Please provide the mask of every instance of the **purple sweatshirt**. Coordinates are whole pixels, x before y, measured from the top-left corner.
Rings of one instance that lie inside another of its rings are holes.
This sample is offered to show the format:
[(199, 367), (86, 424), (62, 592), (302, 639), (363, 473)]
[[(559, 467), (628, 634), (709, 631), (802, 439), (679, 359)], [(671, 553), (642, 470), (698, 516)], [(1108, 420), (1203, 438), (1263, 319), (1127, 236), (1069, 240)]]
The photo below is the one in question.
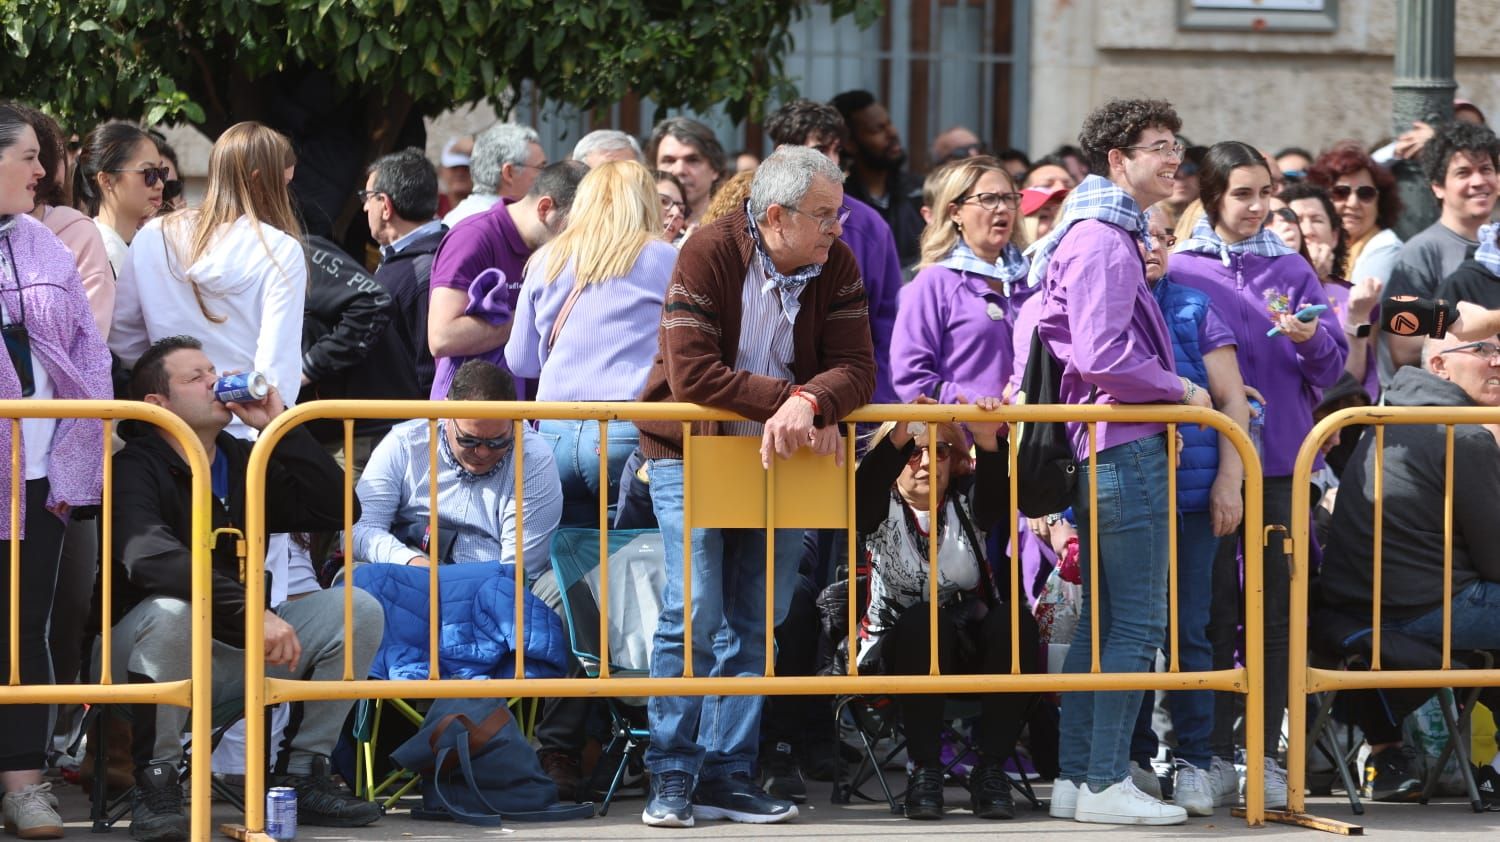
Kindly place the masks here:
[[(1229, 268), (1216, 256), (1181, 252), (1172, 256), (1172, 280), (1209, 294), (1213, 309), (1236, 336), (1237, 357), (1245, 383), (1258, 389), (1266, 399), (1262, 452), (1263, 474), (1268, 477), (1291, 476), (1298, 450), (1313, 425), (1312, 410), (1320, 400), (1321, 390), (1333, 386), (1344, 370), (1348, 347), (1337, 316), (1331, 308), (1320, 314), (1316, 333), (1300, 345), (1283, 335), (1268, 337), (1275, 313), (1293, 313), (1305, 306), (1330, 304), (1318, 279), (1306, 260), (1295, 254), (1271, 258), (1250, 254), (1233, 254)], [(1320, 456), (1314, 467), (1324, 464)]]
[(897, 317), (898, 297), (903, 287), (903, 274), (893, 235), (888, 225), (875, 209), (856, 199), (846, 196), (845, 205), (850, 211), (849, 219), (844, 223), (841, 238), (853, 252), (865, 285), (877, 372), (873, 403), (895, 403), (899, 400), (892, 386), (891, 361), (892, 336)]
[[(1098, 389), (1094, 404), (1178, 403), (1185, 389), (1177, 375), (1169, 336), (1161, 311), (1145, 280), (1144, 265), (1135, 236), (1121, 228), (1092, 218), (1075, 223), (1060, 243), (1047, 268), (1044, 302), (1038, 326), (1044, 342), (1063, 367), (1059, 401), (1069, 404), (1089, 404), (1091, 390)], [(1097, 450), (1103, 450), (1165, 431), (1164, 423), (1102, 423), (1097, 424)], [(1078, 460), (1087, 460), (1089, 448), (1087, 424), (1068, 424)]]
[(944, 266), (930, 265), (922, 269), (900, 292), (900, 304), (891, 345), (892, 382), (899, 400), (908, 403), (918, 395), (928, 395), (943, 403), (954, 403), (960, 395), (970, 402), (984, 396), (1001, 397), (1008, 382), (1012, 364), (1011, 327), (1016, 306), (982, 276)]

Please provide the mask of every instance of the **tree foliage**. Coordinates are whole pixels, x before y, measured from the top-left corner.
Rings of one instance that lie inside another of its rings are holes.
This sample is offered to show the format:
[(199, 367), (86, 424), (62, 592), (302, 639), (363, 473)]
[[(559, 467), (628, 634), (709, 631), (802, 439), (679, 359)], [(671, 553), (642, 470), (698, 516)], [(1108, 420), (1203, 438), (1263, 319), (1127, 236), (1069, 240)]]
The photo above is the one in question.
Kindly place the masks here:
[[(586, 0), (564, 4), (538, 0), (0, 0), (0, 92), (47, 107), (73, 126), (87, 125), (107, 116), (194, 122), (212, 135), (236, 120), (258, 117), (267, 87), (290, 75), (314, 72), (346, 100), (363, 102), (372, 113), (369, 126), (401, 124), (413, 109), (424, 114), (489, 99), (504, 112), (524, 81), (547, 99), (589, 108), (613, 104), (632, 92), (668, 107), (704, 108), (722, 103), (735, 118), (758, 114), (770, 98), (789, 92), (780, 58), (792, 47), (788, 24), (804, 12), (803, 0)], [(830, 0), (836, 16), (853, 14), (866, 25), (880, 13), (883, 0)]]

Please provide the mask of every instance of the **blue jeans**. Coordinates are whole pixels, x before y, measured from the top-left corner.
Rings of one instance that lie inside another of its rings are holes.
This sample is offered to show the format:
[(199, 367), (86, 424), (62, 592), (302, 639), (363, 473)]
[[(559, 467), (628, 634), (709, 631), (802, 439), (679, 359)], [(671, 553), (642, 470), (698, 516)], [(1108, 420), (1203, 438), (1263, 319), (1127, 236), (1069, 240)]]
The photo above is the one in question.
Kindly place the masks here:
[[(759, 530), (694, 529), (692, 533), (692, 620), (694, 676), (762, 676), (765, 662), (765, 534)], [(650, 741), (645, 760), (653, 776), (669, 770), (684, 771), (706, 781), (718, 779), (737, 773), (750, 774), (757, 754), (763, 696), (739, 695), (731, 696), (652, 696), (648, 702)], [(662, 534), (665, 569), (662, 608), (654, 638), (650, 671), (652, 677), (678, 677), (684, 672), (683, 535), (683, 461), (659, 458), (648, 463), (651, 496)], [(778, 626), (787, 613), (797, 581), (803, 538), (803, 530), (776, 530), (775, 540), (774, 623)]]
[[(1178, 600), (1177, 604), (1179, 667), (1182, 671), (1210, 671), (1213, 666), (1213, 652), (1207, 633), (1211, 602), (1213, 565), (1219, 541), (1213, 533), (1211, 515), (1207, 512), (1178, 512)], [(1166, 694), (1177, 744), (1175, 756), (1206, 770), (1212, 761), (1210, 739), (1213, 726), (1214, 692), (1177, 690)], [(1151, 728), (1154, 693), (1145, 693), (1137, 721), (1130, 754), (1133, 759), (1155, 756), (1157, 739)]]
[(552, 446), (564, 499), (564, 506), (560, 525), (564, 527), (599, 527), (598, 506), (601, 486), (607, 487), (611, 523), (614, 515), (621, 472), (639, 437), (637, 428), (629, 421), (611, 421), (608, 428), (608, 470), (607, 483), (602, 483), (599, 474), (599, 427), (597, 421), (543, 420), (538, 424), (538, 431)]
[[(1453, 595), (1451, 602), (1452, 614), (1452, 645), (1453, 649), (1500, 649), (1500, 583), (1482, 580), (1472, 583)], [(1443, 611), (1440, 607), (1426, 614), (1405, 622), (1384, 622), (1382, 626), (1441, 646), (1443, 623)], [(1440, 578), (1442, 572), (1438, 568), (1433, 575)]]
[[(1159, 434), (1099, 451), (1096, 474), (1091, 477), (1087, 462), (1082, 462), (1074, 506), (1080, 537), (1080, 566), (1082, 573), (1082, 609), (1078, 629), (1064, 663), (1063, 673), (1087, 673), (1091, 670), (1092, 648), (1090, 628), (1093, 621), (1090, 532), (1090, 521), (1098, 522), (1100, 669), (1106, 673), (1142, 673), (1150, 671), (1156, 652), (1164, 646), (1167, 620), (1168, 531), (1167, 468), (1164, 436)], [(1127, 776), (1129, 746), (1143, 691), (1064, 693), (1060, 727), (1060, 776), (1100, 791)], [(1091, 510), (1090, 484), (1097, 482), (1098, 512)]]

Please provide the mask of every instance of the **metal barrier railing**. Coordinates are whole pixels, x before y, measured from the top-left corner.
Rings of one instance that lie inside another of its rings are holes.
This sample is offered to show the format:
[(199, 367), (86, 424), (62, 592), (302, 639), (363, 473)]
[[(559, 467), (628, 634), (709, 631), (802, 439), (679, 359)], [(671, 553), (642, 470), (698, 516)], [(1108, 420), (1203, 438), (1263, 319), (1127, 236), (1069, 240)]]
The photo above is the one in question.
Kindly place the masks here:
[[(427, 419), (432, 448), (429, 452), (429, 499), (437, 501), (437, 422), (441, 419), (499, 419), (513, 422), (516, 502), (514, 634), (524, 642), (523, 423), (533, 420), (593, 420), (601, 425), (600, 442), (608, 441), (609, 421), (673, 421), (682, 423), (684, 439), (684, 604), (691, 605), (692, 528), (761, 528), (768, 534), (766, 612), (773, 612), (774, 528), (843, 528), (850, 546), (858, 547), (854, 524), (855, 424), (888, 421), (960, 422), (997, 420), (1011, 423), (1069, 421), (1088, 423), (1091, 468), (1096, 454), (1099, 422), (1166, 422), (1169, 466), (1177, 461), (1176, 427), (1181, 424), (1213, 426), (1233, 445), (1245, 466), (1245, 535), (1262, 536), (1262, 481), (1257, 454), (1248, 436), (1228, 417), (1208, 409), (1177, 406), (1007, 406), (993, 413), (966, 405), (884, 405), (861, 407), (843, 421), (845, 467), (836, 469), (833, 457), (805, 453), (761, 469), (757, 439), (693, 435), (693, 422), (744, 420), (733, 413), (686, 404), (399, 401), (316, 401), (286, 411), (261, 433), (247, 469), (247, 570), (262, 570), (266, 551), (265, 478), (270, 452), (292, 427), (317, 419), (343, 420), (345, 454), (354, 453), (354, 419)], [(845, 676), (775, 676), (771, 641), (775, 623), (766, 622), (766, 675), (754, 677), (692, 676), (691, 611), (684, 611), (684, 675), (679, 678), (611, 677), (606, 656), (598, 680), (524, 678), (524, 653), (516, 652), (515, 679), (443, 680), (438, 667), (438, 612), (429, 611), (430, 678), (426, 682), (366, 680), (353, 674), (353, 576), (353, 465), (345, 461), (345, 665), (341, 681), (309, 681), (268, 678), (264, 670), (263, 630), (257, 616), (246, 626), (246, 757), (263, 757), (266, 737), (265, 705), (288, 701), (414, 697), (732, 695), (1048, 692), (1099, 690), (1223, 690), (1247, 695), (1245, 728), (1248, 757), (1245, 815), (1250, 826), (1260, 825), (1263, 814), (1263, 619), (1260, 587), (1245, 588), (1247, 664), (1240, 668), (1201, 672), (1178, 671), (1175, 471), (1171, 471), (1169, 613), (1170, 672), (1163, 673), (1101, 673), (1097, 623), (1092, 628), (1093, 658), (1090, 674), (1021, 674), (1019, 658), (1021, 586), (1016, 564), (1008, 581), (1011, 610), (1011, 674), (1001, 675), (949, 675), (938, 672), (937, 633), (931, 633), (930, 675), (861, 675), (852, 655)], [(264, 828), (265, 769), (249, 763), (246, 770), (246, 830), (252, 834)], [(600, 563), (600, 653), (608, 653), (609, 565)], [(435, 505), (429, 521), (429, 594), (438, 592), (438, 516)], [(1246, 540), (1244, 573), (1249, 582), (1261, 581), (1262, 540)], [(246, 576), (248, 603), (264, 602), (264, 579)], [(1016, 492), (1016, 435), (1008, 437), (1012, 501)], [(929, 493), (930, 522), (937, 523), (936, 484)], [(938, 544), (929, 542), (929, 563), (936, 579)], [(849, 629), (857, 628), (856, 599), (849, 600)], [(1019, 544), (1019, 520), (1011, 513), (1011, 542)], [(600, 501), (601, 533), (608, 532), (606, 501)], [(929, 600), (931, 628), (936, 628), (938, 600)], [(849, 552), (849, 581), (855, 581), (856, 552)], [(929, 458), (936, 462), (937, 435), (929, 437)], [(600, 447), (601, 475), (607, 475), (607, 448)], [(1092, 581), (1098, 582), (1098, 552), (1092, 552)], [(607, 556), (607, 533), (600, 536), (601, 563)], [(1098, 547), (1096, 523), (1087, 539)], [(1093, 618), (1100, 617), (1095, 589)]]
[[(9, 673), (6, 684), (0, 687), (0, 704), (167, 704), (190, 708), (193, 745), (206, 746), (211, 744), (211, 568), (210, 467), (201, 442), (185, 422), (168, 411), (143, 402), (76, 400), (0, 400), (0, 420), (10, 425), (11, 488), (8, 514), (12, 537), (20, 534), (21, 493), (24, 487), (20, 419), (97, 419), (102, 421), (100, 442), (103, 468), (101, 560), (101, 667), (99, 684), (22, 685), (19, 670), (20, 540), (11, 540), (9, 559)], [(114, 505), (112, 484), (114, 475), (114, 434), (117, 421), (134, 420), (155, 426), (175, 443), (190, 468), (192, 479), (192, 533), (189, 543), (192, 555), (191, 612), (192, 679), (158, 683), (114, 683), (111, 666), (113, 614), (114, 573), (112, 564)], [(191, 775), (191, 827), (193, 838), (202, 839), (209, 835), (211, 801), (207, 751), (193, 755), (203, 761), (204, 773)], [(97, 755), (96, 776), (105, 774), (102, 748)], [(77, 622), (78, 618), (53, 618), (59, 622)]]
[[(1292, 530), (1285, 553), (1293, 560), (1290, 597), (1288, 720), (1289, 724), (1287, 821), (1302, 824), (1340, 824), (1305, 816), (1305, 787), (1308, 740), (1306, 696), (1332, 690), (1500, 686), (1500, 669), (1452, 669), (1452, 614), (1454, 462), (1454, 427), (1461, 424), (1500, 424), (1500, 408), (1474, 407), (1352, 407), (1329, 415), (1314, 427), (1300, 447), (1293, 475)], [(1433, 425), (1445, 428), (1443, 545), (1443, 627), (1440, 669), (1390, 670), (1381, 664), (1385, 433), (1389, 425)], [(1312, 468), (1323, 443), (1339, 429), (1355, 425), (1370, 425), (1366, 435), (1374, 435), (1372, 585), (1371, 626), (1372, 663), (1366, 672), (1316, 668), (1309, 665), (1309, 566)]]

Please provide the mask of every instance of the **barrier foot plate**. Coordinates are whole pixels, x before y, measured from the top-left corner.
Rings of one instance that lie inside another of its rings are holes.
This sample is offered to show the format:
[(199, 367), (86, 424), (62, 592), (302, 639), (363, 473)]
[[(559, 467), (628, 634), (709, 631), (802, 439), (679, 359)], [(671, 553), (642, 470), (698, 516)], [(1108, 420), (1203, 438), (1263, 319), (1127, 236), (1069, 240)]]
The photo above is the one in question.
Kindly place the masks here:
[(272, 837), (262, 832), (251, 832), (243, 825), (239, 824), (225, 823), (220, 826), (220, 832), (228, 838), (250, 842), (276, 842)]
[[(1363, 836), (1363, 826), (1305, 813), (1297, 813), (1267, 809), (1264, 814), (1267, 821), (1297, 826), (1347, 836)], [(1231, 815), (1237, 818), (1245, 818), (1245, 808), (1232, 808)]]

